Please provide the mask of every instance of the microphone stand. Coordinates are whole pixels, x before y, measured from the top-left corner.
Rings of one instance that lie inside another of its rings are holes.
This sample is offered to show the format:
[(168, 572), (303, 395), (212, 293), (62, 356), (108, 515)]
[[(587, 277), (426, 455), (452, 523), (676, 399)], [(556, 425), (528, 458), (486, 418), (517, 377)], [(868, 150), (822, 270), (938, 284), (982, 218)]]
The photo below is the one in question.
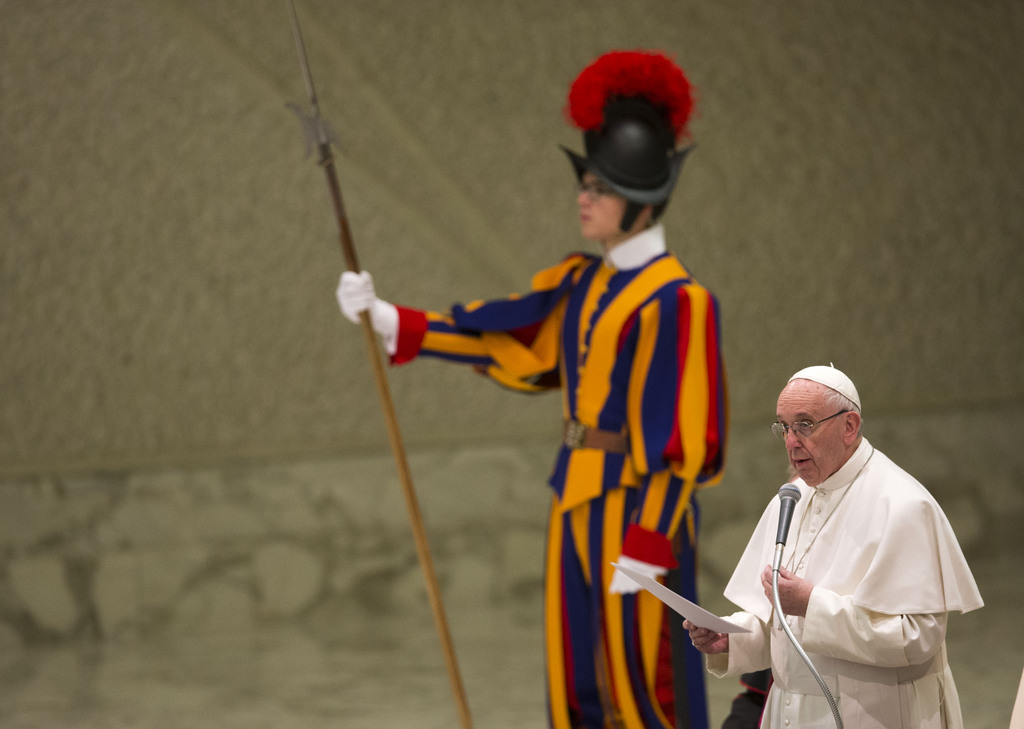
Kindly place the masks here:
[(836, 702), (830, 690), (793, 633), (788, 624), (782, 611), (778, 585), (778, 578), (784, 546), (784, 542), (778, 542), (776, 546), (772, 569), (772, 592), (774, 605), (778, 619), (788, 638), (804, 662), (810, 670), (826, 699), (832, 712), (837, 729), (844, 729), (844, 725)]

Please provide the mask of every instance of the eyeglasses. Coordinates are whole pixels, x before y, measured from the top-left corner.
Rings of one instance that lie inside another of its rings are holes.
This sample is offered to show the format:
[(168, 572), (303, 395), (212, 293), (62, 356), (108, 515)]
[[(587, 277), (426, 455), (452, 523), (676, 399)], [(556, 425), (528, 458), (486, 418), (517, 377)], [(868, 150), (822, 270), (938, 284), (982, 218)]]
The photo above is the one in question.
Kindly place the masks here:
[(599, 198), (616, 194), (614, 190), (606, 184), (600, 181), (592, 181), (588, 182), (578, 181), (576, 185), (576, 194), (585, 193), (591, 202), (596, 202)]
[(795, 422), (791, 425), (787, 425), (781, 422), (775, 422), (770, 427), (772, 433), (780, 439), (785, 440), (790, 430), (801, 440), (808, 438), (813, 432), (817, 426), (844, 413), (851, 412), (848, 410), (842, 410), (817, 422), (805, 420)]

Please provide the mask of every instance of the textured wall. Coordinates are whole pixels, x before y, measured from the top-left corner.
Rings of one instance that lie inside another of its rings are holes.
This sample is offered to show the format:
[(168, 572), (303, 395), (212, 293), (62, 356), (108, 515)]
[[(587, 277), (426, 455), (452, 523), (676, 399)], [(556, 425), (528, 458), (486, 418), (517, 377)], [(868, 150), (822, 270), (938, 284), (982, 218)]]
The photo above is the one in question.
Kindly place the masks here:
[[(560, 114), (567, 86), (581, 66), (608, 48), (649, 46), (673, 52), (700, 89), (700, 117), (692, 128), (698, 143), (668, 215), (671, 245), (722, 301), (735, 419), (768, 420), (779, 381), (809, 362), (834, 361), (859, 382), (869, 410), (895, 412), (1021, 404), (1024, 300), (1018, 249), (1024, 221), (1020, 168), (1024, 13), (1017, 2), (955, 2), (629, 3), (312, 1), (299, 3), (323, 107), (338, 132), (340, 172), (362, 265), (374, 272), (384, 297), (426, 307), (524, 289), (531, 273), (578, 246), (569, 168), (556, 144), (580, 145)], [(341, 261), (322, 174), (303, 154), (299, 125), (284, 105), (305, 95), (282, 2), (108, 2), (0, 2), (0, 312), (0, 468), (10, 472), (344, 453), (380, 444), (383, 433), (359, 335), (339, 318), (331, 295)], [(519, 399), (452, 368), (428, 363), (392, 373), (406, 438), (421, 444), (526, 436), (557, 413), (557, 398)]]

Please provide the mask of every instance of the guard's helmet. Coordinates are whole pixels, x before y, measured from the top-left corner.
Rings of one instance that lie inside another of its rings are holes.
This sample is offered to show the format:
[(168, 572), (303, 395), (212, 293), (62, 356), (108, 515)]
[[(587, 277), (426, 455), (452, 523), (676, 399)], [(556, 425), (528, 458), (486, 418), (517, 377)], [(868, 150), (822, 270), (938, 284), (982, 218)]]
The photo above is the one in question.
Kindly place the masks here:
[(676, 151), (677, 140), (689, 135), (686, 126), (693, 107), (691, 87), (683, 72), (665, 54), (641, 51), (613, 51), (600, 57), (580, 73), (570, 90), (566, 112), (571, 123), (584, 132), (586, 158), (564, 148), (579, 178), (588, 170), (626, 199), (629, 204), (620, 226), (624, 231), (630, 228), (643, 206), (653, 205), (657, 216), (663, 211), (681, 170), (682, 163), (692, 146)]

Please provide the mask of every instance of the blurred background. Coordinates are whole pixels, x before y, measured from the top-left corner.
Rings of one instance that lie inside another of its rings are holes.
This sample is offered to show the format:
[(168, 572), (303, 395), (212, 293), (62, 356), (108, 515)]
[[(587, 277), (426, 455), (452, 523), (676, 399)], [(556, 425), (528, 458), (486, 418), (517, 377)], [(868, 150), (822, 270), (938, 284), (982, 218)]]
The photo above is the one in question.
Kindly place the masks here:
[[(268, 0), (0, 1), (0, 721), (5, 727), (188, 726), (455, 725), (455, 715), (362, 337), (337, 311), (333, 291), (343, 264), (327, 188), (288, 103), (308, 104), (285, 2)], [(360, 261), (385, 299), (423, 309), (526, 291), (532, 274), (580, 248), (571, 168), (558, 146), (583, 147), (562, 113), (569, 84), (587, 63), (609, 49), (654, 48), (674, 55), (699, 91), (691, 154), (666, 216), (670, 247), (721, 301), (732, 416), (724, 482), (703, 495), (702, 592), (709, 609), (732, 611), (720, 592), (761, 510), (785, 479), (785, 453), (768, 432), (779, 388), (800, 367), (831, 362), (853, 377), (863, 399), (868, 439), (929, 487), (946, 510), (977, 575), (987, 608), (949, 621), (951, 662), (969, 727), (1005, 727), (1024, 661), (1015, 615), (1022, 589), (1024, 323), (1023, 6), (1013, 0), (714, 2), (296, 0), (322, 109), (337, 133), (339, 174)], [(560, 431), (558, 396), (518, 396), (460, 368), (424, 360), (388, 373), (474, 714), (480, 727), (543, 726), (540, 565), (548, 497), (545, 482)], [(712, 681), (713, 715), (719, 721), (737, 685)]]

